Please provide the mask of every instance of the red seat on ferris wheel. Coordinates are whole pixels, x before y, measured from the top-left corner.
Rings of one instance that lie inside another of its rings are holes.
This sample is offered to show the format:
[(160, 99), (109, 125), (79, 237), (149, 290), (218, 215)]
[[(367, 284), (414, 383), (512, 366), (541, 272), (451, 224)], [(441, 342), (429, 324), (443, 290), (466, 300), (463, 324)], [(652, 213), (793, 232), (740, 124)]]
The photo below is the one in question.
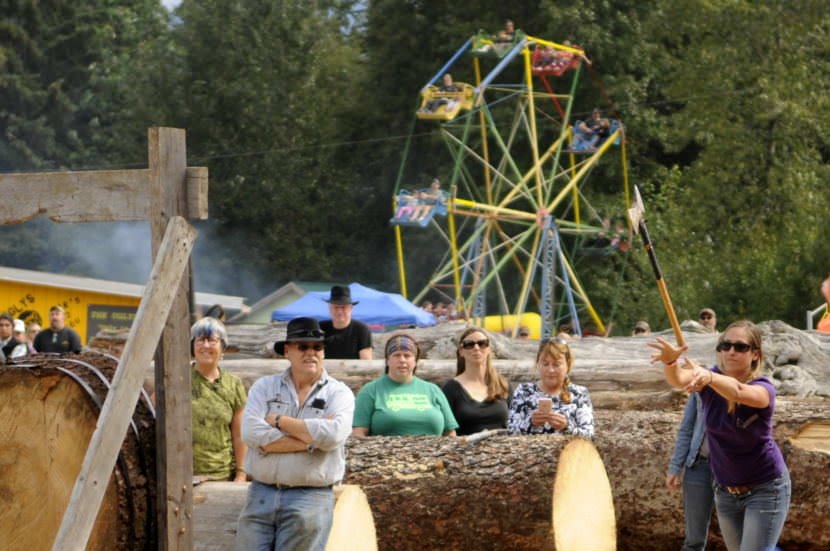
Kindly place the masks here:
[(531, 62), (531, 70), (533, 75), (542, 76), (560, 76), (570, 69), (574, 69), (580, 66), (582, 60), (578, 54), (565, 50), (560, 50), (552, 48), (548, 49), (537, 45), (532, 55)]

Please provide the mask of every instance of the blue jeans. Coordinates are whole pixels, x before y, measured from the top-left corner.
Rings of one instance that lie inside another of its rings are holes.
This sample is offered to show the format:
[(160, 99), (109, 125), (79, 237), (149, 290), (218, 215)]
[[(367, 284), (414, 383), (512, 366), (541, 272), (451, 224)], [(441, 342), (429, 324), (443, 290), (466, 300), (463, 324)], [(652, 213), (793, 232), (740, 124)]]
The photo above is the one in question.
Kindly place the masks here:
[(685, 536), (682, 551), (704, 551), (707, 539), (709, 525), (714, 504), (714, 493), (709, 463), (707, 459), (698, 460), (690, 467), (686, 468), (683, 477), (683, 493), (685, 524)]
[(724, 540), (729, 551), (774, 551), (787, 517), (791, 494), (791, 484), (789, 473), (786, 469), (779, 477), (754, 487), (745, 494), (735, 495), (730, 494), (723, 488), (716, 486), (715, 497), (719, 522)]
[(236, 551), (275, 551), (279, 550), (302, 551), (324, 551), (332, 523), (334, 503), (334, 496), (332, 488), (298, 488), (278, 489), (274, 486), (253, 481), (250, 485), (245, 506), (239, 517), (236, 544)]

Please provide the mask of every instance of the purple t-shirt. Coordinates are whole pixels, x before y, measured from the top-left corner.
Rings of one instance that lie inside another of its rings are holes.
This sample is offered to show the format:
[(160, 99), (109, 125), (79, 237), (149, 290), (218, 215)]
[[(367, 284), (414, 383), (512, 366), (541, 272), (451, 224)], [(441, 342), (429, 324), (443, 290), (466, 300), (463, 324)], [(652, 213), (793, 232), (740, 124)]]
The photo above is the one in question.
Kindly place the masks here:
[[(700, 390), (706, 431), (710, 448), (710, 465), (716, 482), (722, 486), (752, 486), (769, 481), (779, 476), (786, 469), (783, 456), (772, 435), (772, 418), (775, 407), (776, 392), (772, 383), (765, 377), (759, 377), (747, 383), (765, 387), (770, 395), (769, 405), (765, 408), (758, 408), (737, 404), (734, 414), (728, 414), (728, 401), (708, 386)], [(719, 367), (713, 367), (711, 371), (721, 374)]]

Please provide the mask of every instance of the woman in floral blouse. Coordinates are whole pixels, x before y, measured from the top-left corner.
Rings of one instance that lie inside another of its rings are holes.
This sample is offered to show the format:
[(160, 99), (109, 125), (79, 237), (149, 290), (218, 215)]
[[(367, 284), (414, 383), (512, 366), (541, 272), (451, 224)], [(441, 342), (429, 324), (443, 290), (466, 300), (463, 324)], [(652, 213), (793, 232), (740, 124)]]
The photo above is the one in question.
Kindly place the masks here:
[[(594, 432), (593, 409), (587, 388), (570, 383), (569, 376), (573, 366), (573, 357), (569, 347), (564, 340), (558, 338), (541, 342), (536, 356), (536, 366), (539, 373), (539, 380), (532, 383), (523, 383), (517, 386), (513, 395), (508, 421), (508, 429), (511, 434), (567, 434), (593, 438)], [(549, 399), (550, 408), (546, 407)]]

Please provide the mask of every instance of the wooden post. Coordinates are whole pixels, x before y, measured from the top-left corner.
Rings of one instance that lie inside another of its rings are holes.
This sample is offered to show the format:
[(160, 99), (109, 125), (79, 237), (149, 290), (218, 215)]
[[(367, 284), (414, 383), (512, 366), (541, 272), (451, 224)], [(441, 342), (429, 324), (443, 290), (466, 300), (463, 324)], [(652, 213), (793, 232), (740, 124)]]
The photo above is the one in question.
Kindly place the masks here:
[(162, 330), (157, 320), (165, 319), (173, 303), (173, 297), (187, 265), (195, 239), (195, 231), (181, 216), (171, 219), (156, 258), (151, 275), (129, 334), (125, 350), (117, 369), (99, 418), (57, 536), (52, 551), (75, 551), (85, 548), (111, 475), (142, 386), (144, 368), (150, 361)]
[[(189, 298), (191, 291), (191, 274), (188, 266), (178, 284), (155, 358), (155, 381), (157, 414), (156, 431), (157, 453), (156, 457), (159, 551), (192, 550), (192, 445), (189, 329), (191, 324)], [(149, 178), (151, 203), (150, 216), (153, 256), (161, 244), (163, 229), (171, 216), (187, 215), (188, 206), (185, 130), (170, 128), (151, 128), (148, 132)]]

